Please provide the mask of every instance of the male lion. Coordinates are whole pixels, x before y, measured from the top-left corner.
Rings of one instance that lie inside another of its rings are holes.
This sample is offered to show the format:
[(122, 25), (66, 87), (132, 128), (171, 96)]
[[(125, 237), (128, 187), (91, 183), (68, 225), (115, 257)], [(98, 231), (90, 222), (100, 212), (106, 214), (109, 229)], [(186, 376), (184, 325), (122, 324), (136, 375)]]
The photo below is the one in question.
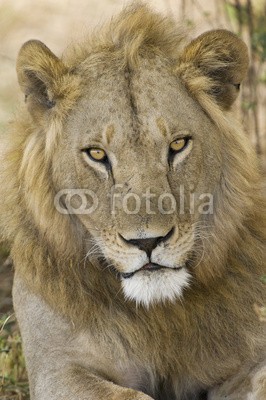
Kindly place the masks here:
[(185, 35), (170, 18), (164, 18), (150, 11), (145, 5), (137, 4), (127, 8), (115, 19), (83, 43), (70, 49), (60, 60), (40, 41), (29, 41), (21, 48), (17, 62), (18, 80), (25, 95), (27, 112), (23, 110), (13, 125), (12, 132), (2, 139), (1, 178), (1, 208), (3, 237), (11, 242), (15, 270), (14, 303), (22, 335), (30, 384), (32, 400), (186, 400), (190, 399), (229, 400), (266, 400), (265, 326), (254, 312), (254, 307), (266, 304), (265, 288), (261, 280), (265, 263), (265, 210), (256, 158), (249, 142), (234, 118), (232, 107), (248, 67), (247, 47), (237, 36), (225, 30), (209, 31), (187, 44)]

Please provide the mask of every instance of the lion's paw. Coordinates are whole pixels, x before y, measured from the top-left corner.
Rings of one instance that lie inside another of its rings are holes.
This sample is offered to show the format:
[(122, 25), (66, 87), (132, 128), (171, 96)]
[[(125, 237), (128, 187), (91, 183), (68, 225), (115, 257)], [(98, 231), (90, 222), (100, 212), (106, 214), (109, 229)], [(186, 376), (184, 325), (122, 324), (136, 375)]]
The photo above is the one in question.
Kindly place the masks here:
[(127, 390), (124, 390), (118, 394), (113, 396), (112, 399), (113, 400), (153, 400), (151, 397), (145, 394), (144, 393), (129, 389), (125, 389)]

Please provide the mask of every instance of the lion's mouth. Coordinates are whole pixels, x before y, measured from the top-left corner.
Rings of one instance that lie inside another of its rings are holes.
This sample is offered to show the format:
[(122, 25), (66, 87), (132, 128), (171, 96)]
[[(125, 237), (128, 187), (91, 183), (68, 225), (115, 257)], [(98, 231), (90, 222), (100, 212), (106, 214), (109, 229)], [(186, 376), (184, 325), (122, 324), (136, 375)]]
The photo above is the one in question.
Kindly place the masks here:
[(159, 264), (153, 263), (150, 262), (150, 263), (145, 264), (144, 266), (137, 270), (133, 272), (125, 273), (120, 273), (120, 274), (123, 279), (127, 279), (130, 278), (137, 273), (140, 272), (146, 271), (151, 273), (160, 270), (170, 270), (179, 270), (183, 268), (183, 266), (171, 267), (167, 267)]

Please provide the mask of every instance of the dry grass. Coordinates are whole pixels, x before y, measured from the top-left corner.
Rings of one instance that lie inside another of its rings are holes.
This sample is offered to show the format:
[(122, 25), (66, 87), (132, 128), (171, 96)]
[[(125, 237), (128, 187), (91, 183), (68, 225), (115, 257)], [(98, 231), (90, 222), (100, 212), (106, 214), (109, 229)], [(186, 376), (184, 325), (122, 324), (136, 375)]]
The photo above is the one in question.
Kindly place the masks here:
[(24, 358), (22, 352), (21, 339), (15, 317), (12, 308), (11, 288), (13, 276), (13, 272), (12, 265), (8, 257), (8, 248), (2, 245), (0, 248), (0, 274), (1, 278), (0, 283), (0, 400), (29, 400), (29, 392)]
[(25, 366), (25, 363), (22, 351), (21, 338), (17, 326), (14, 314), (8, 316), (6, 315), (0, 319), (0, 400), (29, 400), (29, 391)]

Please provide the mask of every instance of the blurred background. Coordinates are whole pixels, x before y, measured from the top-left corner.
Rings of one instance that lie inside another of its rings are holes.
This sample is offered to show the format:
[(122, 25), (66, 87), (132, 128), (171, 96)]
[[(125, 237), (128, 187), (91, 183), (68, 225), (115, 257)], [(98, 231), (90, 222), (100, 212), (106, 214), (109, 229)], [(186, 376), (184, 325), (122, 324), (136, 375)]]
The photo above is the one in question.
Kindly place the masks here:
[[(0, 130), (4, 132), (8, 128), (8, 124), (15, 114), (18, 103), (23, 101), (23, 96), (19, 89), (16, 78), (15, 66), (16, 56), (22, 44), (29, 39), (38, 39), (44, 42), (58, 57), (66, 47), (73, 41), (80, 40), (93, 29), (95, 25), (102, 23), (112, 15), (120, 10), (127, 2), (120, 0), (0, 0)], [(192, 38), (208, 29), (224, 28), (232, 30), (242, 37), (248, 46), (251, 60), (248, 75), (243, 85), (237, 106), (237, 112), (244, 125), (245, 133), (249, 136), (254, 147), (259, 156), (261, 167), (265, 173), (266, 167), (266, 11), (266, 0), (146, 0), (154, 9), (172, 15), (177, 21), (181, 21), (189, 30)], [(21, 351), (21, 342), (12, 309), (11, 291), (13, 270), (11, 261), (8, 257), (8, 249), (3, 245), (0, 249), (0, 400), (18, 399), (23, 400), (29, 399), (25, 367)]]

